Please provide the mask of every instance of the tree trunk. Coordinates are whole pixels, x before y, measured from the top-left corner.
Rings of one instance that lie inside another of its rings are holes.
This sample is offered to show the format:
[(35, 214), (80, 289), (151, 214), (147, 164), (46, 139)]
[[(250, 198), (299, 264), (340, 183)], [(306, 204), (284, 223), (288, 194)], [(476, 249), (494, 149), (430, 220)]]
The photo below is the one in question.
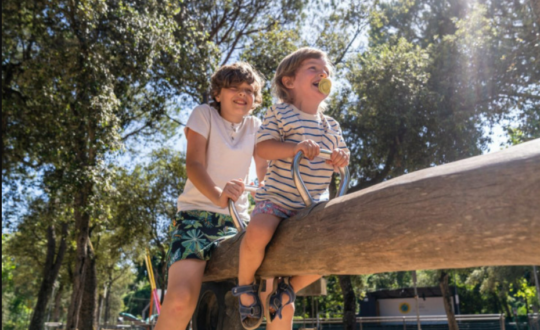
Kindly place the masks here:
[(530, 6), (534, 14), (537, 24), (540, 25), (540, 2), (538, 1), (533, 0), (529, 0), (530, 4)]
[(33, 312), (32, 319), (29, 326), (29, 330), (43, 330), (46, 316), (47, 306), (50, 300), (54, 284), (57, 278), (65, 253), (67, 246), (66, 240), (68, 224), (63, 222), (62, 227), (62, 232), (61, 241), (57, 254), (56, 251), (56, 237), (53, 224), (49, 226), (47, 232), (47, 238), (48, 242), (47, 247), (47, 255), (44, 267), (43, 268), (43, 277), (38, 295), (38, 298)]
[(439, 277), (439, 284), (443, 297), (444, 306), (448, 321), (449, 330), (459, 330), (459, 329), (452, 307), (452, 297), (449, 286), (449, 278), (448, 273), (442, 270)]
[(495, 292), (492, 291), (491, 294), (490, 294), (496, 306), (498, 313), (504, 314), (505, 312), (501, 304), (500, 300), (498, 296)]
[(97, 292), (98, 294), (97, 285), (96, 258), (90, 243), (88, 249), (88, 264), (86, 268), (83, 296), (80, 311), (78, 327), (79, 330), (92, 330), (96, 329), (97, 323)]
[[(407, 174), (355, 193), (346, 195), (301, 211), (298, 215), (281, 222), (268, 246), (264, 261), (256, 274), (263, 277), (316, 274), (323, 275), (367, 274), (420, 269), (440, 269), (491, 266), (540, 264), (540, 216), (540, 205), (537, 200), (540, 195), (540, 138), (494, 153), (480, 156)], [(206, 267), (203, 281), (216, 281), (235, 278), (237, 274), (239, 244), (243, 233), (219, 243)]]
[(168, 271), (168, 267), (167, 262), (165, 257), (161, 263), (161, 277), (162, 281), (161, 292), (160, 297), (159, 295), (160, 304), (163, 304), (164, 300), (165, 293), (167, 286)]
[(104, 323), (106, 324), (110, 324), (110, 294), (112, 286), (112, 281), (110, 281), (107, 285), (106, 293), (105, 298), (105, 312)]
[(508, 318), (512, 318), (513, 316), (512, 310), (511, 309), (508, 304), (508, 300), (506, 295), (501, 295), (501, 303), (505, 311), (506, 315)]
[(352, 284), (350, 275), (342, 275), (338, 276), (339, 282), (343, 296), (344, 303), (343, 308), (343, 320), (344, 330), (356, 330), (356, 299)]
[(61, 314), (61, 300), (65, 285), (63, 282), (61, 282), (54, 299), (54, 308), (52, 318), (52, 322), (59, 322)]
[(78, 326), (80, 309), (84, 290), (85, 275), (88, 262), (87, 259), (87, 247), (89, 239), (90, 215), (86, 209), (88, 205), (88, 198), (92, 188), (92, 184), (85, 184), (76, 194), (74, 204), (75, 229), (77, 233), (77, 254), (76, 265), (73, 274), (73, 284), (71, 300), (68, 312), (66, 326), (66, 330), (76, 330)]

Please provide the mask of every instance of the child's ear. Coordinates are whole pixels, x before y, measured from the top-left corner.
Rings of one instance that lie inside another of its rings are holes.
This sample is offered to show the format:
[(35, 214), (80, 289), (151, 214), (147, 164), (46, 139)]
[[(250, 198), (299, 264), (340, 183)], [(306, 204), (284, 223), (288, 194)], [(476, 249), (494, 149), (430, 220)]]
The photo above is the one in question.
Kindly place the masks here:
[(285, 87), (290, 89), (293, 88), (294, 84), (294, 77), (285, 76), (282, 78), (282, 82)]

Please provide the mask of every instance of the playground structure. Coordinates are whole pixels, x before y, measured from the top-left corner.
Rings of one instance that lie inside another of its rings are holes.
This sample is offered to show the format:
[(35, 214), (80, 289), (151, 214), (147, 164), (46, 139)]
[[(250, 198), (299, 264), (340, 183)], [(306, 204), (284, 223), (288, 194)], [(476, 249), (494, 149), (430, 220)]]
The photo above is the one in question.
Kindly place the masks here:
[[(540, 140), (535, 140), (494, 153), (475, 157), (407, 174), (363, 190), (306, 208), (296, 216), (282, 222), (267, 249), (266, 256), (256, 275), (262, 278), (308, 274), (365, 274), (423, 269), (462, 268), (467, 267), (540, 264)], [(214, 329), (240, 330), (237, 302), (230, 292), (237, 276), (239, 243), (243, 232), (219, 244), (207, 266), (198, 306), (193, 319), (193, 330)]]

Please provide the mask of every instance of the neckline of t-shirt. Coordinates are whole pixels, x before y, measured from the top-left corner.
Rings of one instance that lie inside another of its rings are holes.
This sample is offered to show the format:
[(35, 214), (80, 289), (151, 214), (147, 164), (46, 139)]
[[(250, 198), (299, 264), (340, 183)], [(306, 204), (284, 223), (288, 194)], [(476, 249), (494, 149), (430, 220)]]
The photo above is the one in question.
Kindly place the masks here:
[(225, 119), (220, 115), (218, 114), (219, 116), (223, 121), (225, 123), (232, 126), (237, 127), (241, 127), (245, 123), (247, 116), (245, 117), (243, 117), (242, 121), (239, 123), (233, 123)]
[(318, 112), (315, 114), (310, 114), (302, 111), (292, 104), (288, 103), (288, 104), (293, 110), (296, 113), (302, 117), (303, 117), (306, 119), (321, 121), (322, 121), (322, 117), (324, 115), (319, 112)]
[(246, 119), (251, 115), (244, 116), (241, 122), (239, 123), (234, 123), (227, 120), (223, 117), (222, 117), (220, 113), (216, 110), (218, 117), (226, 124), (228, 124), (227, 127), (231, 126), (232, 127), (238, 128), (238, 129), (243, 126), (243, 125), (246, 121)]

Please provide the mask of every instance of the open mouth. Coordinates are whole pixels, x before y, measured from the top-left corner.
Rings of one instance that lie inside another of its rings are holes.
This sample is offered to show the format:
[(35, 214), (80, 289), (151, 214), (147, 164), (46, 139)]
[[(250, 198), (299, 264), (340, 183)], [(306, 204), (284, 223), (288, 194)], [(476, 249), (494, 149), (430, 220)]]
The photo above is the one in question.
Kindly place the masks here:
[(247, 102), (243, 101), (236, 100), (232, 102), (239, 105), (247, 105)]

